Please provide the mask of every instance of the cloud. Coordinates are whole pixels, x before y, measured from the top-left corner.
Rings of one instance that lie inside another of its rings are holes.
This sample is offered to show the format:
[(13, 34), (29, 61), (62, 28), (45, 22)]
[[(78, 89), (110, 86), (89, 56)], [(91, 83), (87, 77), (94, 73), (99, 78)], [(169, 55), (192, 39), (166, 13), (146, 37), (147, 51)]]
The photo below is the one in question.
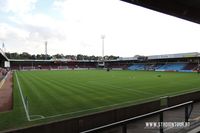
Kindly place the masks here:
[(35, 8), (35, 3), (36, 5), (37, 0), (5, 0), (0, 2), (0, 6), (4, 8), (1, 8), (2, 11), (7, 12), (11, 12), (17, 14), (21, 14), (29, 12)]
[(16, 28), (19, 28), (29, 32), (30, 34), (30, 38), (28, 39), (32, 39), (37, 40), (35, 39), (42, 40), (47, 40), (52, 38), (56, 38), (60, 40), (65, 40), (66, 38), (65, 32), (63, 28), (64, 24), (65, 23), (52, 18), (51, 17), (41, 13), (36, 13), (38, 14), (24, 14), (19, 17), (20, 16), (15, 16), (9, 17), (10, 21), (11, 21), (14, 23), (15, 23)]
[(66, 38), (65, 33), (63, 29), (63, 27), (64, 23), (55, 19), (51, 18), (51, 17), (44, 14), (37, 14), (33, 15), (27, 15), (22, 18), (21, 22), (21, 26), (23, 26), (23, 28), (31, 32), (32, 33), (38, 33), (40, 37), (42, 37), (44, 39), (56, 38), (62, 40)]
[(110, 54), (122, 56), (132, 56), (136, 54), (142, 54), (149, 55), (154, 54), (183, 52), (192, 51), (196, 51), (196, 47), (198, 43), (198, 36), (200, 32), (199, 26), (189, 22), (181, 20), (177, 18), (166, 15), (143, 8), (122, 2), (118, 0), (55, 0), (51, 2), (47, 2), (48, 6), (44, 3), (38, 0), (4, 0), (6, 1), (0, 0), (0, 6), (4, 8), (4, 16), (6, 16), (6, 20), (0, 19), (0, 39), (5, 41), (11, 51), (26, 51), (32, 53), (44, 53), (44, 41), (48, 41), (48, 52), (51, 54), (59, 53), (68, 54), (76, 54), (101, 55), (101, 35), (106, 34), (105, 43), (105, 54)]
[(67, 0), (54, 0), (53, 4), (53, 8), (59, 10), (65, 9), (64, 8), (64, 6)]
[(24, 40), (28, 37), (29, 32), (25, 31), (25, 30), (14, 27), (9, 25), (5, 23), (0, 23), (0, 32), (1, 30), (0, 35), (0, 39), (3, 40), (8, 40), (13, 39), (13, 40), (17, 39)]

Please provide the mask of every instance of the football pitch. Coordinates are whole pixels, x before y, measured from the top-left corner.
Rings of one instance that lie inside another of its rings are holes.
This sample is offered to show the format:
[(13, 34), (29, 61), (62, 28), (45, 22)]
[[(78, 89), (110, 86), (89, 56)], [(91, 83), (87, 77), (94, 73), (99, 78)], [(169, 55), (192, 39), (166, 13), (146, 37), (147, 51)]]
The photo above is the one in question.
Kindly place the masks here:
[(48, 122), (54, 120), (58, 120), (81, 116), (107, 110), (145, 102), (158, 99), (163, 96), (170, 96), (177, 95), (193, 91), (197, 91), (200, 90), (200, 76), (196, 73), (187, 73), (165, 72), (139, 71), (112, 71), (108, 72), (104, 70), (79, 70), (69, 71), (65, 70), (55, 71), (47, 71), (18, 71), (13, 73), (14, 83), (13, 94), (14, 98), (13, 102), (13, 110), (8, 112), (0, 113), (0, 131), (2, 130), (27, 126)]

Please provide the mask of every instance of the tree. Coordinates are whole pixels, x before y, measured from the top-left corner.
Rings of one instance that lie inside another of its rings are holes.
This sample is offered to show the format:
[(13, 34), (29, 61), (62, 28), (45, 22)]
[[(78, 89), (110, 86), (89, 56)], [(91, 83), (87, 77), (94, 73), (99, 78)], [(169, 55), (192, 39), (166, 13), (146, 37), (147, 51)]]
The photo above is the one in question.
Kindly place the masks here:
[(31, 59), (31, 55), (29, 53), (25, 52), (24, 52), (20, 54), (20, 58), (23, 59)]
[(77, 60), (84, 60), (84, 56), (82, 54), (78, 54), (77, 56)]
[(64, 55), (62, 54), (56, 54), (52, 56), (53, 58), (60, 59), (64, 57)]
[(8, 58), (11, 59), (20, 59), (20, 57), (18, 53), (14, 52), (15, 53), (5, 53)]
[[(73, 55), (66, 55), (60, 54), (56, 54), (52, 56), (51, 55), (47, 55), (47, 60), (52, 59), (50, 58), (59, 59), (63, 59), (78, 60), (99, 60), (103, 57), (100, 56), (95, 56), (93, 55), (91, 56), (79, 54), (77, 56)], [(5, 53), (8, 58), (11, 59), (33, 59), (44, 60), (46, 59), (46, 55), (44, 54), (40, 54), (34, 55), (36, 54), (30, 54), (26, 52), (24, 52), (19, 54), (16, 52), (12, 53), (6, 52), (8, 53)], [(119, 58), (119, 56), (115, 56), (111, 55), (109, 56), (108, 55), (104, 56), (105, 59), (108, 60), (114, 60)]]

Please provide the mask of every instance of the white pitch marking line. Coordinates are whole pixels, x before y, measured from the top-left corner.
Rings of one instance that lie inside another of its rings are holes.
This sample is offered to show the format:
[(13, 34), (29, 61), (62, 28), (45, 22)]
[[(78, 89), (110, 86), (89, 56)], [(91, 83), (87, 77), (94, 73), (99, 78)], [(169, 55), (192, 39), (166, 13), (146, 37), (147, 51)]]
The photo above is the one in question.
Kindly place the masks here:
[(27, 108), (25, 104), (25, 102), (21, 88), (18, 78), (17, 73), (16, 71), (16, 78), (18, 86), (20, 93), (22, 101), (24, 108), (27, 118), (28, 121), (31, 121), (30, 118)]
[(44, 116), (40, 115), (32, 115), (29, 117), (37, 117), (46, 118)]
[(39, 117), (37, 118), (33, 118), (29, 121), (34, 121), (42, 119), (46, 118), (45, 117), (41, 115), (32, 115), (29, 117)]

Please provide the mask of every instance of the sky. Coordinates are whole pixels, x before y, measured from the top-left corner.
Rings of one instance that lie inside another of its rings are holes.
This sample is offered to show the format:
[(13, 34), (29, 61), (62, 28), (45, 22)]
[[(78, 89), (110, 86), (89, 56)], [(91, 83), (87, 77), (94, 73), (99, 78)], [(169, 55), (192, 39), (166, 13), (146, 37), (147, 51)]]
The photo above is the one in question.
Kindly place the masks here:
[(52, 55), (54, 54), (75, 55), (79, 54), (90, 55), (94, 55), (98, 56), (102, 55), (102, 40), (101, 36), (104, 35), (105, 37), (104, 41), (105, 55), (113, 55), (123, 57), (131, 57), (135, 55), (154, 55), (179, 53), (196, 52), (200, 52), (200, 41), (199, 37), (200, 33), (200, 28), (199, 24), (194, 23), (161, 13), (117, 0), (0, 0), (0, 47), (2, 48), (1, 44), (5, 43), (5, 52), (27, 52), (33, 54), (40, 54), (45, 53), (45, 41), (48, 41), (48, 54)]

